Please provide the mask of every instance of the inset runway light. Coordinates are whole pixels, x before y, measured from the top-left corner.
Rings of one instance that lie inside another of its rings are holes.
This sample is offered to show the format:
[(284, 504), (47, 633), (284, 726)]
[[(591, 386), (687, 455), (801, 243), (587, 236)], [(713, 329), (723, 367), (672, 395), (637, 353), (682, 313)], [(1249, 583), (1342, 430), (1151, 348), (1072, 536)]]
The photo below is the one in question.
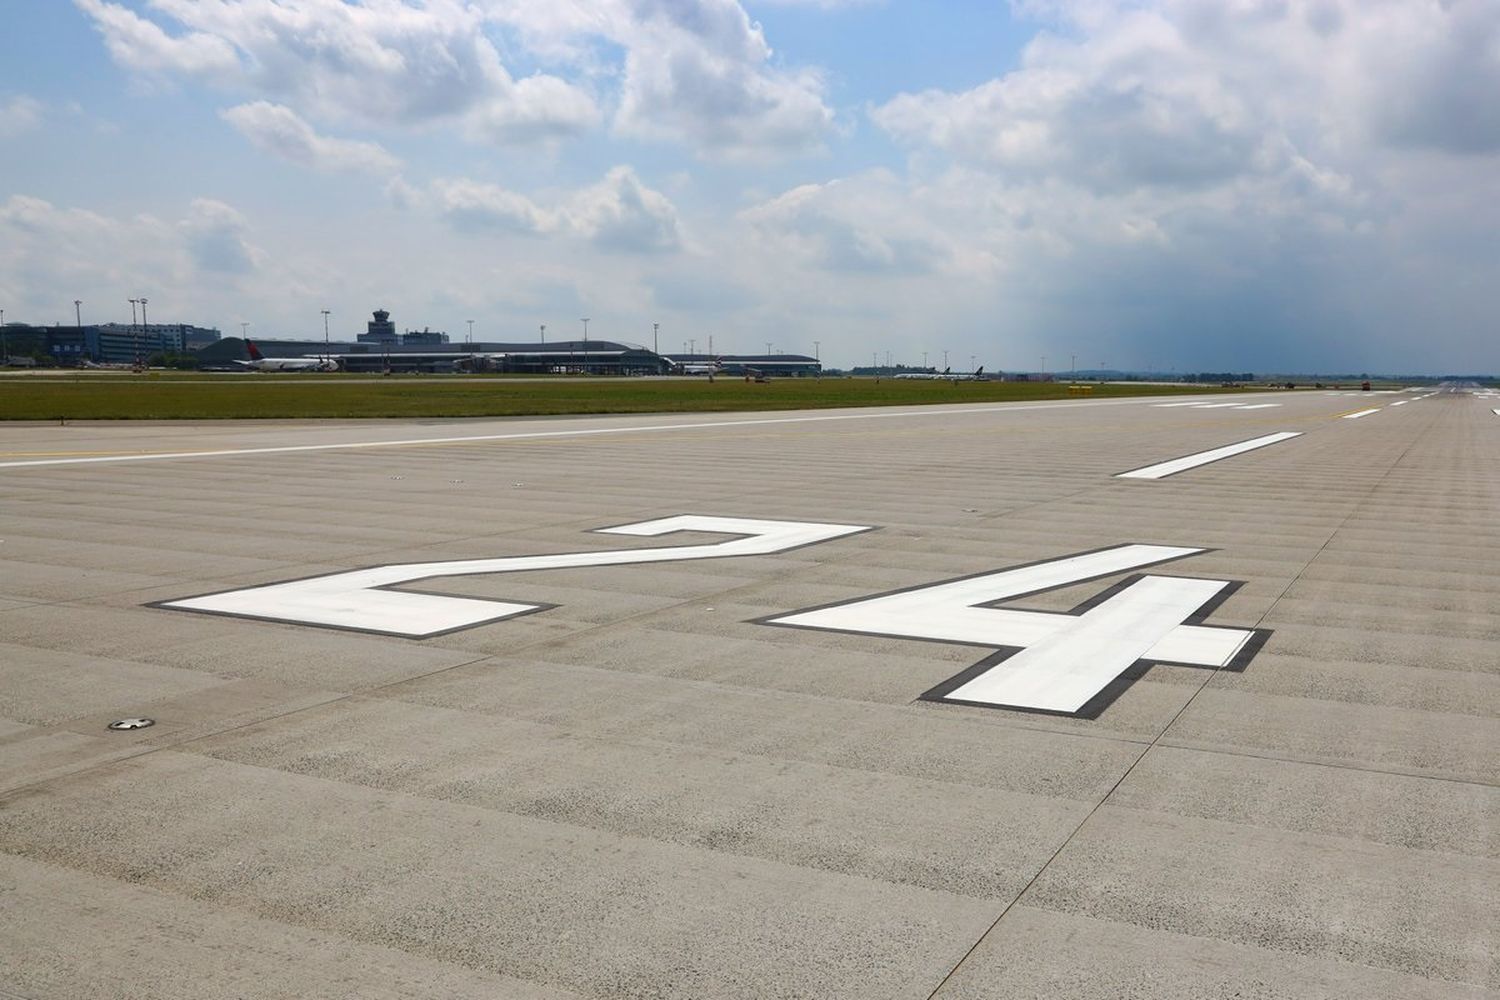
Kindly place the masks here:
[(114, 731), (127, 731), (147, 728), (155, 725), (155, 720), (148, 718), (127, 718), (108, 723), (107, 728)]

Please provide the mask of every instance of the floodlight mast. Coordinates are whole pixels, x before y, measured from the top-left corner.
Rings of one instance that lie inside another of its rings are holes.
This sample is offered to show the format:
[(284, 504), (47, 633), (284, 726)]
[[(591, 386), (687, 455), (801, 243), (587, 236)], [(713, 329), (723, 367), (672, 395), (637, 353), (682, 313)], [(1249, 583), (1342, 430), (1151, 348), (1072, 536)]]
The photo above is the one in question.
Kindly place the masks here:
[[(149, 325), (147, 317), (147, 305), (148, 299), (142, 295), (139, 299), (141, 310), (141, 321), (142, 337), (147, 332)], [(138, 348), (136, 364), (143, 367), (139, 355), (139, 348)]]

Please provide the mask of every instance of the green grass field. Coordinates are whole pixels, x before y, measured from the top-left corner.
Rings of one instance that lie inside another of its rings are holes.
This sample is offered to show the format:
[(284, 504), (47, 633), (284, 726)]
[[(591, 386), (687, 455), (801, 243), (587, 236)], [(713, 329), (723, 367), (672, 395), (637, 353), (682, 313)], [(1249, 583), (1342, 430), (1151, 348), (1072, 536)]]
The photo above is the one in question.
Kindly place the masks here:
[[(738, 379), (569, 379), (530, 381), (401, 376), (385, 379), (356, 376), (179, 376), (150, 374), (140, 375), (25, 376), (0, 378), (0, 420), (154, 419), (423, 418), (579, 414), (704, 412), (1041, 400), (1069, 397), (1066, 383), (959, 382), (856, 379), (785, 379), (757, 385)], [(1098, 385), (1090, 395), (1100, 397), (1215, 391), (1200, 386)]]

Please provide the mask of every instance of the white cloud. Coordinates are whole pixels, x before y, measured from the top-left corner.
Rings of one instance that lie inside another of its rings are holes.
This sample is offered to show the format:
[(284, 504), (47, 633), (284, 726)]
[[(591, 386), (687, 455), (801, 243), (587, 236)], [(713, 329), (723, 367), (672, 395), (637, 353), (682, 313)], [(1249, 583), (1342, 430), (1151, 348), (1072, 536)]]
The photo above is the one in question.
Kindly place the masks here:
[[(1006, 304), (1002, 315), (1024, 322), (1015, 340), (1037, 340), (1047, 328), (1068, 329), (1073, 343), (1126, 364), (1175, 357), (1185, 363), (1233, 366), (1300, 354), (1306, 364), (1404, 354), (1407, 364), (1423, 363), (1402, 343), (1410, 330), (1442, 318), (1451, 359), (1485, 312), (1475, 265), (1477, 242), (1500, 221), (1500, 106), (1487, 96), (1500, 91), (1500, 7), (1486, 0), (1099, 0), (1067, 4), (1039, 1), (1017, 5), (1050, 25), (1033, 39), (1016, 69), (966, 90), (907, 93), (871, 110), (872, 120), (911, 150), (911, 178), (892, 198), (955, 235), (954, 261), (969, 264)], [(1467, 215), (1438, 208), (1467, 205)]]
[(788, 71), (770, 65), (772, 53), (761, 29), (734, 0), (636, 0), (621, 37), (628, 43), (624, 83), (615, 128), (624, 135), (685, 140), (714, 155), (758, 159), (817, 149), (833, 126), (833, 114), (824, 101), (822, 79), (812, 70)]
[(554, 76), (537, 75), (517, 80), (510, 89), (509, 99), (492, 101), (475, 108), (465, 120), (466, 131), (471, 137), (502, 144), (517, 142), (554, 141), (582, 134), (598, 126), (601, 114), (593, 99), (583, 90)]
[(221, 38), (209, 33), (190, 31), (171, 36), (154, 22), (141, 17), (126, 7), (103, 0), (75, 0), (76, 5), (93, 18), (96, 27), (104, 37), (108, 50), (117, 63), (145, 73), (179, 73), (193, 75), (216, 75), (234, 73), (239, 67), (239, 60), (233, 46)]
[[(368, 126), (456, 126), (465, 136), (491, 143), (553, 142), (596, 129), (604, 119), (593, 86), (618, 83), (612, 127), (621, 135), (688, 143), (706, 156), (761, 159), (818, 149), (832, 128), (833, 118), (817, 71), (776, 66), (764, 34), (736, 0), (425, 0), (421, 4), (392, 0), (151, 0), (152, 19), (110, 0), (74, 0), (94, 21), (116, 63), (161, 79), (178, 76), (282, 104), (315, 121)], [(492, 35), (504, 35), (523, 46), (515, 56), (557, 63), (576, 79), (541, 71), (517, 79), (505, 65)]]
[(394, 174), (400, 167), (399, 161), (378, 144), (322, 136), (289, 108), (261, 101), (229, 108), (220, 115), (258, 148), (293, 163), (319, 170), (335, 172), (367, 172), (384, 175)]
[(17, 95), (4, 99), (0, 99), (0, 137), (12, 137), (31, 130), (41, 122), (44, 106), (35, 99), (25, 95)]
[(243, 215), (231, 206), (218, 200), (199, 198), (191, 203), (188, 217), (178, 224), (185, 237), (187, 250), (195, 266), (205, 272), (221, 275), (235, 275), (248, 273), (257, 267), (259, 253), (247, 240), (249, 227)]
[(433, 186), (433, 196), (439, 211), (454, 228), (469, 232), (494, 231), (530, 235), (539, 235), (553, 230), (556, 224), (555, 217), (524, 196), (496, 185), (465, 179), (439, 180)]
[(904, 143), (941, 150), (957, 160), (1017, 181), (1057, 180), (1101, 191), (1222, 185), (1239, 178), (1287, 174), (1303, 163), (1353, 165), (1373, 147), (1405, 145), (1461, 153), (1500, 151), (1500, 105), (1489, 96), (1500, 91), (1500, 7), (1487, 0), (1281, 0), (1168, 0), (1097, 2), (1079, 5), (1030, 3), (1025, 10), (1059, 19), (1058, 32), (1043, 32), (1027, 46), (1021, 68), (966, 91), (904, 94), (871, 111), (875, 122)]
[[(829, 136), (834, 122), (821, 75), (811, 68), (793, 69), (777, 65), (763, 31), (734, 0), (478, 0), (490, 19), (514, 32), (530, 52), (543, 59), (575, 66), (596, 79), (619, 82), (613, 128), (620, 135), (685, 143), (704, 156), (715, 158), (768, 159), (817, 150)], [(617, 49), (623, 53), (623, 66), (615, 66), (609, 53)]]
[(453, 122), (488, 140), (554, 138), (578, 133), (598, 122), (598, 112), (589, 94), (554, 76), (514, 80), (484, 30), (485, 18), (474, 6), (454, 0), (429, 0), (420, 7), (395, 0), (350, 3), (339, 0), (241, 0), (237, 1), (153, 0), (153, 9), (181, 30), (176, 35), (108, 0), (75, 0), (94, 20), (116, 61), (133, 70), (191, 77), (227, 89), (250, 90), (320, 119), (371, 125), (414, 127)]
[(820, 184), (803, 185), (740, 213), (739, 220), (749, 225), (774, 256), (798, 261), (801, 265), (834, 271), (908, 276), (926, 274), (944, 264), (948, 254), (939, 235), (893, 176), (879, 170), (862, 176)]
[(640, 253), (670, 251), (678, 248), (682, 241), (677, 211), (666, 196), (645, 186), (630, 167), (616, 166), (599, 183), (578, 192), (571, 198), (564, 213), (572, 229), (604, 250)]
[(631, 168), (617, 165), (597, 183), (562, 197), (553, 208), (544, 208), (526, 196), (496, 185), (465, 179), (440, 180), (433, 185), (434, 200), (441, 215), (457, 230), (473, 233), (488, 232), (537, 236), (553, 234), (585, 240), (607, 252), (654, 253), (678, 249), (682, 242), (677, 212), (667, 196), (645, 186)]
[(45, 323), (60, 318), (59, 309), (72, 316), (72, 298), (85, 299), (85, 317), (103, 321), (118, 318), (127, 298), (144, 293), (152, 297), (152, 317), (183, 316), (186, 323), (211, 315), (225, 296), (237, 293), (246, 282), (265, 282), (264, 290), (295, 288), (296, 280), (267, 266), (268, 256), (251, 242), (249, 222), (231, 205), (211, 199), (194, 199), (175, 222), (144, 213), (132, 217), (55, 204), (34, 196), (14, 195), (0, 205), (0, 297), (9, 303), (8, 316)]

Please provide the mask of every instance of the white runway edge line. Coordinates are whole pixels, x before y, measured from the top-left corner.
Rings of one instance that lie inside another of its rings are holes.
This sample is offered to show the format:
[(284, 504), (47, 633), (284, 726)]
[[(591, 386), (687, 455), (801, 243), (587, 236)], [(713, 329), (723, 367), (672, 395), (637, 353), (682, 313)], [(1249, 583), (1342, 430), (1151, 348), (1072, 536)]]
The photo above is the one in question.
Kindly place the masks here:
[(1343, 416), (1342, 419), (1358, 419), (1377, 412), (1382, 408), (1376, 407), (1354, 412)]
[(1153, 480), (1165, 478), (1194, 468), (1300, 436), (1302, 432), (1278, 432), (1260, 437), (1119, 474), (1114, 478), (1146, 479)]
[(542, 431), (411, 439), (390, 439), (373, 441), (226, 449), (206, 451), (19, 460), (0, 462), (0, 468), (10, 468), (175, 460), (354, 449), (572, 437), (733, 427), (918, 417), (930, 417), (1067, 408), (1141, 405), (1149, 401), (1150, 397), (1122, 400), (1097, 400), (1082, 402), (1037, 403), (1013, 405), (869, 412), (793, 417), (748, 419), (551, 431)]

